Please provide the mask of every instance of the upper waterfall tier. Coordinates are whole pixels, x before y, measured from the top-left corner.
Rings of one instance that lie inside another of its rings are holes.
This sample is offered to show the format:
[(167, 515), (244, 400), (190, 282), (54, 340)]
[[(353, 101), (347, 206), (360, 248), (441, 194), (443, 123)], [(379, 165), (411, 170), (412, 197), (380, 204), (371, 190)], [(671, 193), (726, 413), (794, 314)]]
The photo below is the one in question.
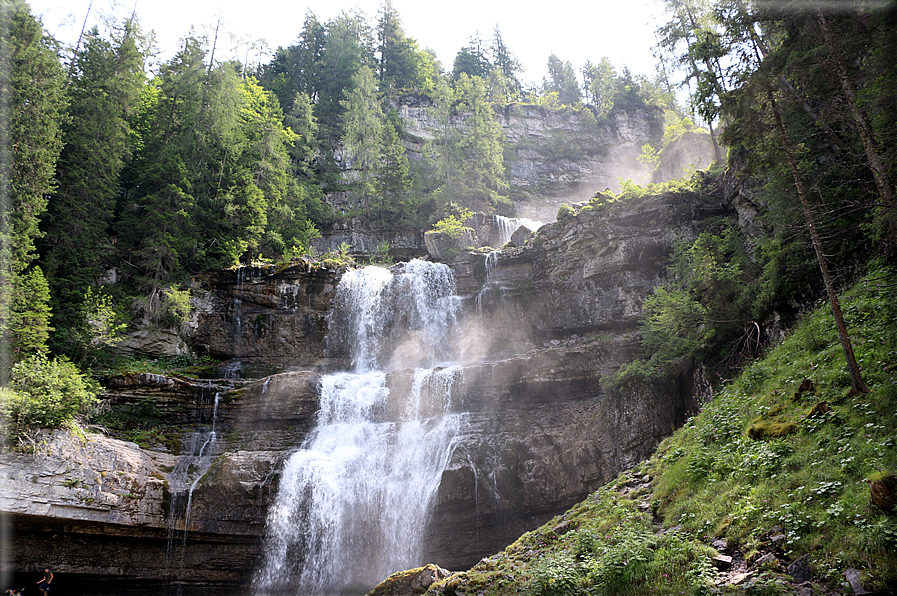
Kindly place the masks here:
[(454, 333), (460, 312), (460, 299), (456, 296), (452, 272), (446, 265), (418, 260), (413, 260), (388, 269), (368, 267), (347, 272), (338, 287), (334, 306), (329, 318), (328, 351), (335, 356), (351, 356), (355, 372), (412, 367), (430, 367), (438, 363), (453, 360)]

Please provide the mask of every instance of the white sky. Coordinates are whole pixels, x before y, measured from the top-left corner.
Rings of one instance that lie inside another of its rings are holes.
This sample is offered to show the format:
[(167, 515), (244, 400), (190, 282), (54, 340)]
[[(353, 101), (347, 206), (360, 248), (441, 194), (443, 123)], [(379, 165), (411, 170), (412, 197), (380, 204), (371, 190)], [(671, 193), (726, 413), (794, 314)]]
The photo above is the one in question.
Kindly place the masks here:
[[(489, 41), (497, 24), (507, 47), (518, 57), (524, 69), (523, 81), (539, 83), (546, 74), (546, 63), (551, 52), (572, 64), (577, 75), (587, 59), (597, 63), (605, 55), (620, 72), (625, 65), (635, 74), (653, 75), (654, 69), (651, 47), (654, 43), (654, 31), (663, 12), (659, 0), (393, 0), (407, 35), (416, 39), (421, 47), (433, 49), (446, 70), (450, 70), (456, 53), (477, 33)], [(188, 34), (192, 25), (198, 33), (208, 33), (220, 17), (223, 29), (244, 40), (263, 40), (273, 49), (290, 45), (301, 30), (307, 12), (311, 10), (324, 23), (343, 10), (360, 9), (369, 16), (368, 23), (375, 24), (381, 0), (309, 0), (305, 2), (262, 0), (93, 0), (87, 27), (102, 23), (102, 17), (111, 15), (120, 20), (135, 10), (144, 30), (154, 30), (161, 60), (171, 57), (178, 49), (178, 40)], [(92, 0), (28, 0), (33, 13), (42, 17), (45, 28), (63, 42), (74, 45)], [(218, 48), (227, 50), (237, 45), (221, 35)], [(246, 45), (232, 53), (235, 57), (246, 59)]]

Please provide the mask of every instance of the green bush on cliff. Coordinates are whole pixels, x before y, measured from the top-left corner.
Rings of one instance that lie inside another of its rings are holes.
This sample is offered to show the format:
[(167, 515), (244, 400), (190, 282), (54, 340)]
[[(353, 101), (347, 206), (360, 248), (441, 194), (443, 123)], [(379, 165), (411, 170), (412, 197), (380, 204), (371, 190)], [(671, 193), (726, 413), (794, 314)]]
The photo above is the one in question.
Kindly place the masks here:
[(32, 356), (14, 365), (11, 370), (9, 385), (0, 392), (0, 414), (5, 432), (10, 439), (16, 439), (29, 428), (58, 428), (71, 424), (77, 415), (85, 413), (97, 402), (98, 387), (92, 380), (83, 376), (74, 364), (63, 358), (49, 359), (43, 356)]
[(459, 211), (457, 216), (453, 213), (441, 219), (434, 224), (432, 231), (444, 234), (453, 239), (460, 239), (466, 228), (463, 224), (474, 215), (469, 209), (463, 208)]
[(571, 206), (564, 203), (559, 206), (556, 217), (558, 221), (562, 221), (570, 218), (575, 216), (575, 211)]

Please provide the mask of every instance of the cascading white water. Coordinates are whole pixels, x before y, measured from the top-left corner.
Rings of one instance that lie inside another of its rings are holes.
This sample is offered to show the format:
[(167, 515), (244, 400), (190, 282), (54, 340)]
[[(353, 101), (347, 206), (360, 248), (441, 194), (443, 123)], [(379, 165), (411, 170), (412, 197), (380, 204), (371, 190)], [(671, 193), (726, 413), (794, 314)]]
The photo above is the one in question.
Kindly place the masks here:
[(498, 248), (502, 246), (508, 242), (513, 234), (520, 226), (524, 226), (534, 231), (539, 229), (543, 224), (530, 219), (518, 218), (513, 218), (497, 215), (493, 215), (494, 220), (497, 230), (499, 239), (497, 243)]
[[(253, 583), (256, 595), (299, 594), (304, 596), (365, 593), (393, 572), (421, 564), (423, 533), (442, 472), (448, 464), (464, 415), (452, 412), (452, 389), (462, 372), (460, 366), (450, 364), (459, 307), (450, 270), (444, 265), (412, 260), (394, 272), (373, 266), (346, 273), (340, 283), (330, 323), (331, 350), (351, 352), (354, 371), (327, 375), (321, 381), (318, 423), (300, 449), (289, 458), (284, 467), (276, 499), (268, 514), (265, 560)], [(387, 387), (387, 370), (413, 368), (406, 391)]]

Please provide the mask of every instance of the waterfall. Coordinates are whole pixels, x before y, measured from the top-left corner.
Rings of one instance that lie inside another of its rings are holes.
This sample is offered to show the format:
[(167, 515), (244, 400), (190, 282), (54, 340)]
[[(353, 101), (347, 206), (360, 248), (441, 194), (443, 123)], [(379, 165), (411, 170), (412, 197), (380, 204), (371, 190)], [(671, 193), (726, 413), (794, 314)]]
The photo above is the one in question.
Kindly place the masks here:
[[(460, 304), (447, 266), (415, 260), (388, 270), (371, 266), (345, 273), (339, 285), (330, 321), (328, 349), (335, 354), (352, 356), (353, 370), (322, 377), (317, 425), (284, 466), (276, 498), (268, 513), (265, 558), (255, 577), (254, 588), (256, 595), (291, 594), (304, 595), (363, 594), (395, 571), (421, 565), (424, 532), (435, 494), (465, 417), (454, 411), (453, 390), (464, 371), (451, 360)], [(388, 383), (389, 371), (399, 371), (407, 383)]]
[(495, 248), (499, 248), (503, 246), (510, 240), (513, 233), (517, 231), (520, 226), (524, 226), (534, 231), (540, 228), (543, 224), (530, 219), (512, 218), (494, 214), (485, 217), (484, 222), (484, 227), (491, 228), (486, 235), (479, 240), (485, 241), (487, 245)]

